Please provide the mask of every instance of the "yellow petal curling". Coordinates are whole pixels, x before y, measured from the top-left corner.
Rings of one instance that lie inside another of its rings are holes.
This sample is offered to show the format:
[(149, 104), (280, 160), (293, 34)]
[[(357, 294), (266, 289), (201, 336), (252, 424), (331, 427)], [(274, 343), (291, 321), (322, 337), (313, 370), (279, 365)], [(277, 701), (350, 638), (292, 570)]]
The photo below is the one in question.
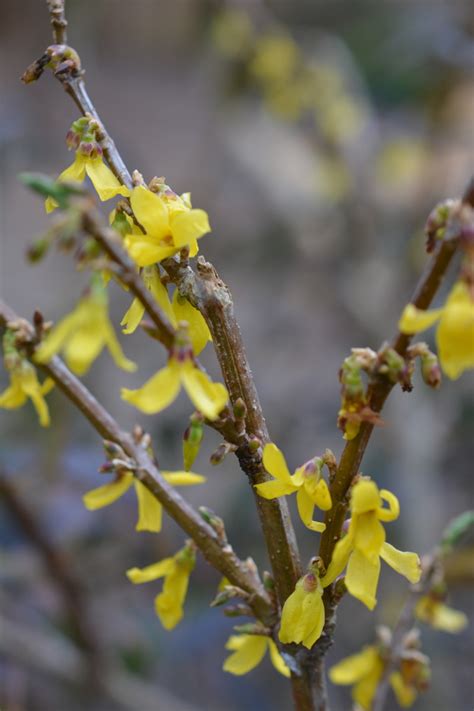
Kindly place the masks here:
[(315, 459), (296, 469), (293, 475), (290, 474), (284, 455), (274, 443), (269, 443), (264, 446), (263, 459), (263, 464), (268, 473), (273, 476), (274, 480), (269, 481), (255, 485), (258, 494), (264, 498), (271, 499), (297, 492), (297, 506), (300, 517), (305, 526), (314, 531), (322, 533), (325, 529), (325, 523), (313, 521), (314, 508), (317, 506), (323, 510), (328, 510), (333, 506), (329, 490), (325, 481), (321, 475), (322, 460)]
[[(176, 328), (177, 322), (166, 288), (161, 281), (159, 271), (156, 266), (143, 268), (142, 276), (145, 286), (152, 294), (157, 303), (163, 312), (171, 322), (172, 326)], [(130, 334), (134, 332), (143, 318), (145, 308), (139, 299), (136, 297), (122, 319), (121, 324), (123, 327), (123, 333)]]
[(329, 677), (332, 682), (336, 684), (347, 685), (353, 685), (352, 698), (365, 711), (370, 711), (372, 703), (378, 684), (383, 672), (383, 663), (375, 646), (367, 646), (359, 653), (346, 658), (331, 668), (329, 672)]
[(474, 368), (474, 302), (468, 287), (465, 282), (459, 280), (454, 285), (443, 307), (428, 311), (419, 310), (411, 304), (407, 305), (400, 319), (399, 326), (401, 332), (409, 334), (417, 333), (426, 329), (439, 320), (436, 336), (436, 340), (441, 367), (448, 377), (456, 380), (465, 370)]
[(122, 496), (133, 484), (133, 473), (127, 472), (111, 482), (87, 492), (83, 497), (83, 503), (88, 510), (96, 510), (112, 504)]
[[(399, 516), (399, 504), (395, 496), (386, 490), (379, 491), (374, 481), (360, 480), (354, 485), (351, 496), (351, 517), (347, 534), (336, 543), (331, 561), (321, 583), (326, 586), (334, 581), (347, 564), (345, 583), (349, 593), (358, 599), (370, 609), (376, 606), (376, 593), (380, 571), (380, 558), (384, 559), (395, 571), (403, 575), (412, 583), (417, 583), (421, 575), (420, 558), (415, 553), (399, 551), (385, 541), (385, 531), (380, 521), (392, 521)], [(388, 507), (383, 506), (384, 500), (388, 503)]]
[(180, 369), (179, 365), (176, 360), (170, 359), (169, 364), (159, 371), (153, 376), (140, 388), (136, 390), (121, 389), (121, 398), (146, 414), (154, 414), (161, 411), (170, 405), (176, 398), (179, 392), (181, 384)]

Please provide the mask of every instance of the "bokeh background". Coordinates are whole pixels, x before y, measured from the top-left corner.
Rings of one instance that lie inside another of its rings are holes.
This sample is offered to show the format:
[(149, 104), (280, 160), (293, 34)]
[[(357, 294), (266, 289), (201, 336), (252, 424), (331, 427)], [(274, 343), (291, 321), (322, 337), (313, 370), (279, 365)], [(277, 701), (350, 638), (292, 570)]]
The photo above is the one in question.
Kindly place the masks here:
[[(69, 41), (81, 54), (90, 93), (130, 169), (138, 168), (147, 178), (163, 175), (178, 192), (192, 191), (194, 204), (209, 211), (213, 231), (200, 245), (230, 286), (271, 434), (294, 467), (330, 446), (338, 456), (344, 443), (335, 425), (339, 402), (338, 368), (352, 346), (378, 346), (393, 334), (396, 321), (426, 260), (422, 230), (427, 213), (440, 198), (459, 195), (470, 174), (474, 152), (474, 15), (471, 0), (374, 2), (288, 0), (224, 3), (195, 0), (96, 0), (92, 3), (68, 0)], [(160, 536), (135, 532), (136, 503), (132, 492), (107, 509), (92, 514), (84, 509), (80, 495), (103, 482), (97, 470), (104, 460), (99, 438), (57, 391), (50, 398), (53, 427), (41, 431), (31, 407), (0, 415), (1, 570), (0, 704), (3, 711), (144, 709), (232, 711), (292, 708), (287, 682), (276, 674), (267, 659), (242, 681), (220, 671), (233, 621), (208, 607), (220, 578), (200, 559), (193, 575), (183, 623), (171, 633), (163, 631), (152, 609), (160, 583), (132, 586), (123, 571), (169, 556), (182, 545), (183, 535), (168, 518)], [(38, 170), (55, 176), (71, 161), (63, 137), (78, 113), (49, 73), (36, 84), (22, 87), (18, 77), (51, 41), (44, 2), (0, 0), (0, 172), (1, 249), (0, 291), (18, 313), (28, 317), (39, 307), (48, 319), (57, 319), (74, 307), (88, 276), (74, 272), (69, 256), (53, 254), (35, 268), (25, 261), (25, 250), (49, 225), (40, 201), (19, 184), (17, 173)], [(386, 426), (375, 433), (362, 468), (401, 498), (401, 517), (387, 528), (390, 542), (405, 550), (429, 551), (450, 519), (472, 504), (473, 375), (431, 392), (416, 374), (413, 394), (393, 393), (384, 413)], [(138, 333), (123, 339), (125, 352), (141, 364), (137, 375), (122, 374), (104, 353), (84, 379), (125, 428), (139, 422), (152, 434), (162, 468), (181, 468), (181, 439), (191, 407), (184, 396), (159, 417), (147, 418), (120, 401), (119, 386), (137, 387), (165, 361), (161, 348)], [(229, 537), (240, 556), (252, 555), (263, 569), (267, 566), (249, 487), (232, 456), (215, 469), (208, 460), (220, 440), (209, 430), (194, 470), (208, 476), (207, 485), (184, 492), (193, 504), (210, 506), (226, 519)], [(420, 710), (472, 709), (472, 632), (452, 636), (423, 628), (423, 645), (433, 664), (432, 686), (414, 707)], [(381, 579), (380, 602), (373, 615), (352, 598), (342, 604), (331, 663), (373, 641), (374, 623), (394, 623), (406, 592), (406, 583), (385, 566)], [(451, 605), (472, 613), (473, 560), (471, 543), (449, 562)], [(304, 557), (315, 553), (316, 538), (294, 519)], [(111, 285), (112, 313), (117, 325), (130, 299)], [(329, 688), (334, 709), (352, 708), (347, 688)], [(107, 678), (108, 694), (99, 693), (90, 674), (91, 667)], [(219, 375), (211, 350), (203, 357), (212, 374)], [(81, 650), (77, 621), (89, 653)], [(456, 273), (454, 265), (440, 301)]]

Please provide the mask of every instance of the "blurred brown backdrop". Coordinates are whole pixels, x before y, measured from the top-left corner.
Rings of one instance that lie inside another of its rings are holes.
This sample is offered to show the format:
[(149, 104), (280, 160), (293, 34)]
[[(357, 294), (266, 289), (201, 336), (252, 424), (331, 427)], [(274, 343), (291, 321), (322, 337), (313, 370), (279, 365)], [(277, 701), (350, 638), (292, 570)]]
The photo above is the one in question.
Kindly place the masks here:
[[(242, 57), (228, 58), (216, 44), (215, 17), (224, 4), (189, 0), (97, 0), (93, 2), (68, 1), (69, 41), (80, 52), (90, 93), (130, 169), (138, 168), (147, 179), (160, 174), (179, 192), (191, 190), (194, 204), (209, 211), (213, 231), (200, 246), (230, 285), (272, 437), (284, 451), (292, 468), (330, 446), (338, 456), (343, 443), (335, 424), (339, 404), (338, 367), (353, 345), (377, 347), (390, 336), (424, 262), (422, 227), (429, 209), (441, 198), (460, 194), (472, 168), (474, 103), (474, 19), (470, 0), (446, 2), (325, 2), (293, 1), (233, 3), (248, 10), (260, 33), (275, 28), (292, 36), (309, 66), (328, 70), (343, 102), (326, 115), (320, 108), (291, 122), (274, 113)], [(81, 494), (102, 482), (96, 471), (102, 462), (101, 442), (58, 392), (51, 395), (52, 428), (41, 432), (30, 406), (11, 413), (1, 412), (0, 472), (32, 513), (41, 531), (65, 556), (81, 590), (81, 609), (94, 647), (117, 667), (112, 696), (102, 696), (77, 674), (77, 647), (65, 616), (64, 597), (46, 569), (41, 555), (5, 504), (0, 521), (3, 639), (0, 649), (0, 702), (4, 711), (144, 709), (283, 710), (291, 707), (287, 686), (266, 661), (242, 681), (220, 671), (232, 622), (208, 607), (219, 577), (200, 561), (192, 578), (185, 619), (172, 634), (162, 630), (151, 605), (160, 584), (132, 587), (123, 575), (128, 566), (148, 564), (175, 551), (184, 537), (168, 518), (159, 537), (134, 532), (136, 505), (132, 493), (104, 511), (89, 513), (82, 507)], [(51, 40), (43, 2), (1, 0), (0, 47), (0, 292), (25, 317), (38, 308), (55, 320), (74, 306), (87, 276), (74, 273), (69, 258), (55, 253), (34, 269), (25, 262), (25, 248), (49, 224), (39, 200), (18, 184), (17, 173), (36, 170), (56, 175), (71, 161), (63, 139), (77, 112), (49, 73), (34, 85), (22, 87), (18, 77)], [(385, 412), (386, 425), (373, 438), (362, 470), (399, 495), (402, 515), (388, 530), (389, 540), (401, 548), (427, 552), (451, 517), (472, 504), (472, 374), (430, 392), (416, 375), (413, 394), (393, 393)], [(175, 470), (181, 466), (181, 438), (190, 408), (184, 396), (160, 417), (146, 418), (119, 401), (119, 385), (140, 385), (163, 361), (161, 350), (139, 334), (122, 340), (127, 354), (141, 363), (137, 375), (121, 374), (104, 354), (85, 380), (125, 427), (140, 422), (153, 434), (162, 467)], [(192, 503), (210, 506), (226, 519), (229, 536), (237, 551), (266, 566), (248, 485), (232, 457), (215, 470), (207, 462), (219, 440), (209, 431), (194, 470), (209, 476), (207, 486), (185, 491)], [(424, 648), (433, 661), (433, 686), (414, 706), (421, 711), (469, 710), (472, 703), (472, 634), (452, 636), (423, 629)], [(332, 662), (372, 641), (374, 622), (394, 623), (406, 587), (387, 567), (382, 573), (380, 603), (374, 615), (349, 598), (341, 608)], [(453, 573), (451, 604), (472, 612), (472, 560)], [(315, 538), (294, 520), (305, 557), (314, 554)], [(129, 299), (112, 286), (113, 312), (117, 325)], [(350, 709), (349, 691), (331, 687), (334, 708)], [(212, 373), (218, 373), (210, 351), (204, 358)], [(346, 130), (332, 131), (347, 111)]]

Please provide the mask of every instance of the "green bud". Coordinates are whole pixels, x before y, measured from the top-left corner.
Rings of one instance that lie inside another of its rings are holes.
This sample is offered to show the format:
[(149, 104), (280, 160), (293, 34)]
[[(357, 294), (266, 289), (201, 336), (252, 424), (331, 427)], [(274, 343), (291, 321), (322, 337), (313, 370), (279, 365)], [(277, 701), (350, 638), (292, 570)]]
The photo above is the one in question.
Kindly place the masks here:
[(59, 207), (63, 209), (67, 208), (70, 198), (74, 195), (84, 195), (86, 190), (74, 183), (62, 182), (58, 182), (43, 174), (37, 173), (21, 173), (18, 177), (22, 183), (41, 196), (46, 198), (50, 197), (57, 202)]
[(40, 238), (29, 247), (27, 251), (27, 256), (28, 260), (32, 263), (36, 263), (42, 260), (46, 254), (49, 248), (50, 244), (49, 240), (45, 238)]
[(442, 537), (441, 544), (442, 552), (447, 553), (448, 552), (459, 544), (461, 540), (472, 527), (474, 527), (474, 511), (470, 510), (463, 513), (458, 516), (452, 521), (448, 525), (445, 530)]
[(201, 444), (203, 437), (203, 423), (201, 419), (195, 419), (191, 418), (190, 424), (184, 433), (183, 438), (183, 459), (185, 471), (190, 471), (193, 464), (200, 450)]

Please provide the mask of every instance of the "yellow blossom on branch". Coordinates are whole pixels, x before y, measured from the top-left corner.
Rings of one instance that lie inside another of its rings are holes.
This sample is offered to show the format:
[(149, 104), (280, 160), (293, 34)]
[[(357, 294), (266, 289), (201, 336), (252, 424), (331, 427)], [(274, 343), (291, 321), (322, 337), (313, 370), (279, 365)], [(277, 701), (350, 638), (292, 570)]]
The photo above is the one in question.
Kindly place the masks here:
[(421, 597), (416, 606), (415, 610), (415, 614), (418, 619), (430, 625), (436, 629), (452, 633), (457, 633), (463, 630), (468, 624), (468, 617), (462, 612), (454, 609), (446, 605), (443, 600), (434, 593)]
[[(160, 307), (175, 328), (179, 322), (186, 322), (188, 326), (188, 331), (194, 354), (197, 356), (211, 339), (209, 329), (201, 313), (190, 304), (188, 300), (180, 295), (176, 288), (171, 302), (166, 288), (161, 281), (158, 267), (154, 265), (149, 267), (145, 267), (142, 272), (142, 277), (147, 288), (152, 294)], [(135, 298), (120, 324), (124, 326), (123, 333), (130, 334), (135, 331), (143, 317), (145, 309), (140, 300)]]
[(208, 216), (204, 210), (191, 208), (189, 193), (179, 196), (163, 184), (163, 190), (158, 193), (153, 192), (143, 186), (138, 186), (133, 189), (130, 200), (134, 215), (145, 231), (144, 235), (128, 234), (125, 238), (125, 244), (132, 258), (139, 267), (147, 266), (163, 260), (185, 247), (189, 247), (190, 256), (195, 256), (198, 251), (197, 240), (210, 231)]
[(22, 407), (26, 402), (28, 398), (31, 400), (38, 415), (40, 425), (44, 427), (49, 426), (50, 422), (49, 410), (44, 396), (54, 387), (54, 381), (48, 377), (41, 385), (38, 380), (36, 369), (26, 360), (22, 359), (14, 367), (10, 369), (10, 384), (0, 395), (0, 408), (9, 409), (16, 409)]
[[(127, 186), (122, 185), (104, 162), (101, 154), (85, 155), (79, 148), (75, 154), (75, 158), (72, 164), (61, 173), (56, 180), (59, 182), (75, 182), (82, 183), (87, 175), (90, 179), (101, 201), (106, 201), (118, 195), (127, 196), (131, 193)], [(49, 197), (45, 202), (45, 208), (47, 213), (52, 211), (58, 206), (54, 199)]]
[[(342, 572), (347, 565), (345, 584), (350, 594), (358, 599), (372, 610), (376, 604), (376, 593), (380, 571), (380, 557), (413, 584), (419, 581), (421, 573), (420, 560), (416, 553), (399, 551), (385, 541), (385, 530), (381, 523), (396, 520), (399, 515), (399, 502), (391, 492), (383, 489), (379, 491), (374, 481), (361, 480), (354, 485), (351, 496), (351, 517), (347, 534), (336, 544), (330, 564), (322, 582), (325, 587), (333, 582)], [(387, 502), (388, 507), (383, 506), (383, 501)]]
[(73, 311), (59, 322), (46, 337), (35, 353), (35, 361), (39, 363), (46, 363), (59, 352), (63, 350), (66, 363), (73, 372), (79, 375), (84, 375), (106, 346), (117, 366), (127, 371), (134, 371), (136, 367), (135, 363), (126, 358), (118, 341), (108, 314), (108, 302), (106, 290), (101, 283), (100, 279), (95, 279), (92, 283), (89, 291), (79, 302)]
[[(370, 711), (377, 688), (384, 671), (385, 665), (377, 646), (371, 645), (365, 647), (358, 653), (344, 659), (329, 670), (329, 678), (335, 684), (352, 685), (352, 699), (365, 711)], [(410, 707), (416, 699), (417, 693), (416, 688), (406, 683), (400, 672), (395, 672), (390, 675), (390, 683), (401, 707)]]
[(290, 677), (290, 671), (279, 651), (274, 641), (268, 636), (252, 634), (231, 635), (226, 644), (226, 649), (233, 652), (225, 661), (223, 667), (224, 671), (240, 676), (246, 674), (260, 664), (267, 650), (269, 651), (271, 661), (274, 667), (278, 672), (286, 677)]
[(155, 610), (164, 628), (168, 630), (172, 629), (179, 623), (183, 616), (183, 607), (189, 583), (189, 577), (195, 565), (195, 544), (189, 542), (176, 555), (141, 569), (137, 568), (132, 568), (127, 571), (127, 576), (132, 583), (139, 584), (149, 582), (164, 577), (165, 579), (162, 592), (155, 599)]
[(266, 470), (273, 476), (273, 480), (255, 486), (259, 495), (267, 499), (272, 499), (282, 496), (289, 495), (296, 492), (298, 510), (302, 521), (309, 528), (314, 531), (321, 532), (325, 530), (325, 524), (312, 520), (314, 510), (316, 506), (323, 510), (329, 510), (332, 505), (331, 498), (328, 487), (321, 474), (323, 463), (320, 458), (315, 458), (295, 470), (291, 476), (283, 454), (275, 444), (270, 443), (265, 446), (263, 454), (263, 463)]
[[(128, 491), (130, 487), (134, 486), (138, 502), (138, 520), (136, 526), (136, 531), (160, 532), (162, 527), (162, 515), (163, 511), (161, 503), (156, 499), (143, 483), (133, 476), (132, 472), (126, 472), (118, 475), (114, 481), (87, 492), (83, 497), (84, 504), (88, 510), (96, 510), (112, 504)], [(174, 486), (189, 486), (203, 483), (207, 480), (204, 476), (190, 472), (180, 471), (173, 472), (161, 471), (163, 478), (170, 484)]]
[(301, 643), (310, 650), (320, 637), (325, 623), (325, 613), (322, 599), (323, 587), (317, 563), (310, 566), (310, 571), (297, 582), (294, 592), (288, 597), (284, 604), (281, 617), (281, 625), (279, 633), (279, 640), (283, 643)]
[(418, 309), (412, 304), (408, 304), (403, 311), (399, 324), (400, 332), (407, 334), (414, 334), (429, 328), (438, 321), (438, 326), (436, 332), (436, 340), (441, 367), (448, 377), (456, 380), (465, 370), (474, 368), (474, 302), (470, 291), (466, 283), (459, 279), (454, 285), (443, 307), (426, 311)]
[(177, 330), (175, 345), (170, 355), (167, 365), (153, 376), (140, 388), (136, 390), (122, 389), (122, 399), (126, 401), (147, 414), (153, 414), (161, 411), (171, 404), (177, 397), (182, 385), (195, 407), (206, 417), (211, 420), (216, 420), (228, 400), (228, 394), (224, 385), (212, 382), (210, 378), (202, 371), (195, 364), (191, 345), (187, 333), (187, 329), (184, 327)]

